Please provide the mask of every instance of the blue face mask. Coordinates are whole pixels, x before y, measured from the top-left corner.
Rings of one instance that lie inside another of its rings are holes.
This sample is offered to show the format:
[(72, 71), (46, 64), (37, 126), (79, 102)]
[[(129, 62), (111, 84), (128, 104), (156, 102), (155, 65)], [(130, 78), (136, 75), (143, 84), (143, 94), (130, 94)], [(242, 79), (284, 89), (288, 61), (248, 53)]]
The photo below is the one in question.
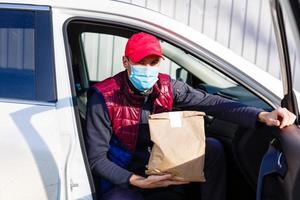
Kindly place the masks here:
[(159, 67), (148, 67), (141, 65), (132, 65), (131, 68), (131, 73), (129, 77), (129, 78), (131, 82), (137, 90), (142, 91), (142, 92), (148, 90), (153, 87), (153, 85), (157, 82), (158, 78), (159, 71)]

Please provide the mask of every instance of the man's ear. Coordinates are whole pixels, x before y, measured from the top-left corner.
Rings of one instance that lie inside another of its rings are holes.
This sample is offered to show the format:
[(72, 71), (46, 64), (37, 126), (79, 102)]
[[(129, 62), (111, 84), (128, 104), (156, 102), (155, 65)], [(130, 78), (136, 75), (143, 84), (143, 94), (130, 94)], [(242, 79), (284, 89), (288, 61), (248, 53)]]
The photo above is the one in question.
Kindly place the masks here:
[(130, 64), (128, 58), (125, 56), (123, 56), (122, 59), (122, 61), (124, 68), (128, 69), (126, 70), (130, 69)]

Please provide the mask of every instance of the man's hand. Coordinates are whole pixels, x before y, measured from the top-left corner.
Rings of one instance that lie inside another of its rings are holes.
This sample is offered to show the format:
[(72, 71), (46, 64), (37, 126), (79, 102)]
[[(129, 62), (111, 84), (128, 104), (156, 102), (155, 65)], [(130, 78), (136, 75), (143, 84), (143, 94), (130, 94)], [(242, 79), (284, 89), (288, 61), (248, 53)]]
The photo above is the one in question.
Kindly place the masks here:
[(279, 128), (283, 128), (287, 126), (291, 125), (295, 122), (296, 118), (296, 117), (293, 113), (289, 112), (286, 108), (282, 108), (280, 107), (270, 112), (263, 112), (259, 113), (258, 118), (259, 121), (264, 123), (269, 126), (279, 126)]
[(168, 174), (162, 175), (151, 175), (146, 178), (144, 177), (133, 174), (130, 178), (129, 182), (131, 183), (129, 184), (136, 186), (140, 188), (151, 188), (166, 187), (172, 185), (178, 185), (185, 184), (190, 183), (185, 181), (184, 181), (179, 178), (175, 178), (171, 176), (173, 175)]

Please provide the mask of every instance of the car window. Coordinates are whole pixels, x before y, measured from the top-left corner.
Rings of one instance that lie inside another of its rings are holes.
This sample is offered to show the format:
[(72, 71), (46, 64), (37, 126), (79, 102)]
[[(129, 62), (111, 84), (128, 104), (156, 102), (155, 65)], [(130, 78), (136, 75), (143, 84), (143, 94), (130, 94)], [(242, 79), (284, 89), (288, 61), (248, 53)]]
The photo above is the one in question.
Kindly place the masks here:
[[(121, 59), (124, 54), (124, 51), (127, 40), (127, 38), (98, 33), (82, 33), (82, 39), (88, 72), (90, 80), (95, 81), (99, 81), (109, 77), (119, 72), (124, 70)], [(184, 68), (189, 68), (192, 72), (194, 67), (202, 67), (202, 73), (198, 75), (204, 83), (223, 88), (233, 86), (237, 84), (232, 80), (222, 74), (205, 63), (186, 53), (180, 49), (166, 42), (161, 41), (161, 45), (164, 53), (164, 57), (161, 61), (161, 73), (167, 73), (174, 79), (178, 79), (184, 82), (188, 82), (188, 71)], [(180, 62), (180, 65), (176, 64)]]
[(88, 32), (84, 32), (81, 36), (83, 44), (86, 63), (88, 71), (89, 79), (93, 81), (99, 81), (109, 77), (119, 72), (124, 70), (124, 67), (122, 65), (122, 58), (125, 47), (128, 38), (106, 34), (92, 33)]
[(285, 10), (283, 8), (283, 14), (284, 22), (286, 33), (288, 49), (289, 53), (290, 65), (292, 72), (292, 79), (294, 87), (295, 88), (297, 89), (300, 84), (300, 80), (296, 75), (300, 69), (299, 70), (300, 60), (300, 48), (296, 45), (297, 43), (295, 39), (295, 36), (292, 31), (293, 29), (291, 25), (290, 21)]
[[(160, 72), (169, 74), (171, 78), (182, 81), (197, 89), (204, 90), (209, 93), (219, 95), (223, 97), (249, 105), (262, 108), (267, 110), (272, 108), (270, 106), (230, 78), (215, 69), (211, 65), (173, 45), (165, 41), (161, 41), (164, 57), (161, 62)], [(100, 81), (116, 74), (125, 69), (122, 65), (122, 58), (127, 40), (127, 38), (105, 34), (98, 33), (85, 32), (81, 34), (82, 42), (90, 81)]]
[(54, 73), (53, 54), (50, 15), (50, 11), (30, 11), (18, 10), (0, 9), (0, 91), (0, 98), (45, 101), (55, 101)]
[[(99, 81), (103, 80), (124, 70), (122, 63), (122, 57), (124, 54), (125, 46), (128, 38), (106, 34), (98, 33), (85, 32), (81, 34), (86, 63), (88, 70), (89, 79), (93, 81)], [(161, 61), (161, 72), (169, 74), (174, 80), (176, 77), (176, 71), (180, 66), (166, 57)]]
[(216, 70), (211, 66), (203, 61), (191, 55), (169, 43), (162, 40), (161, 44), (164, 54), (167, 59), (164, 60), (171, 62), (169, 64), (176, 64), (173, 69), (168, 73), (174, 75), (172, 77), (192, 85), (191, 81), (189, 76), (192, 74), (198, 78), (201, 83), (209, 85), (220, 88), (226, 88), (235, 86), (239, 85), (237, 83), (228, 77)]

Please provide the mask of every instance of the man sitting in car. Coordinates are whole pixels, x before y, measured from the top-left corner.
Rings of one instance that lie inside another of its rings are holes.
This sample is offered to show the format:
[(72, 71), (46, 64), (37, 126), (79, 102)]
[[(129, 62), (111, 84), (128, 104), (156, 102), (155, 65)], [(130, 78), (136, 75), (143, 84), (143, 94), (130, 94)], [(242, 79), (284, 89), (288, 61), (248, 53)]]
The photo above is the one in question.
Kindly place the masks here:
[[(293, 124), (296, 117), (285, 108), (279, 108), (271, 112), (248, 106), (214, 95), (209, 94), (203, 91), (197, 90), (182, 82), (171, 79), (168, 75), (159, 73), (162, 56), (162, 50), (158, 39), (150, 34), (141, 32), (131, 36), (127, 42), (123, 59), (124, 71), (93, 86), (89, 94), (87, 113), (87, 151), (91, 169), (94, 174), (100, 177), (101, 198), (106, 200), (137, 199), (184, 199), (186, 182), (173, 178), (170, 174), (145, 176), (145, 171), (148, 161), (152, 144), (150, 139), (147, 119), (149, 114), (171, 111), (175, 108), (183, 110), (195, 110), (202, 111), (210, 115), (248, 127), (256, 127), (257, 123), (264, 123), (270, 126), (277, 126), (281, 128)], [(222, 145), (218, 140), (211, 138), (206, 138), (205, 172), (206, 182), (199, 184), (202, 200), (218, 200), (225, 199), (225, 159)]]

